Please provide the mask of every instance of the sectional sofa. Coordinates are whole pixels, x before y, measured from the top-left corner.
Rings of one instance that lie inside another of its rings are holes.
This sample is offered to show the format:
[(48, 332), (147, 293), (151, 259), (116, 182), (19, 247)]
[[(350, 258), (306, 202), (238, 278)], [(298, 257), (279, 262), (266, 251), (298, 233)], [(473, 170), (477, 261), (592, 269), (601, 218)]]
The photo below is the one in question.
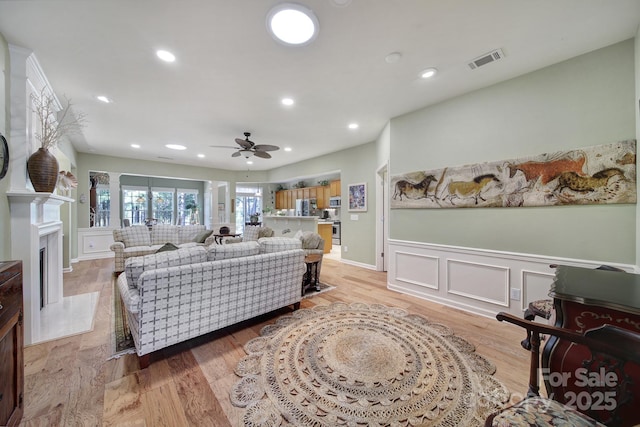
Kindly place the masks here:
[(151, 353), (161, 349), (289, 305), (297, 309), (301, 300), (301, 288), (305, 267), (304, 259), (305, 255), (300, 239), (274, 237), (227, 245), (194, 246), (142, 256), (127, 258), (123, 272), (117, 279), (117, 287), (125, 309), (125, 315), (140, 361), (141, 368), (148, 366)]

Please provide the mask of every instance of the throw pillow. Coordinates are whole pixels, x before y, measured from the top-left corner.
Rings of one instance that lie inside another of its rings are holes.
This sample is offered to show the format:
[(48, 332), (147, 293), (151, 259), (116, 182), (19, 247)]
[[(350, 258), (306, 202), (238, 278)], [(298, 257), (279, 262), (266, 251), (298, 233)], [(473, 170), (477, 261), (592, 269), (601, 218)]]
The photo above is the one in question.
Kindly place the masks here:
[(304, 232), (301, 238), (302, 246), (303, 249), (317, 249), (321, 238), (319, 234), (312, 232), (308, 231)]
[(274, 230), (269, 227), (261, 227), (258, 233), (258, 238), (269, 237), (273, 237), (274, 235)]
[(179, 249), (175, 244), (171, 243), (166, 243), (155, 252), (158, 253), (167, 251), (171, 251)]
[(302, 230), (298, 230), (294, 236), (292, 237), (300, 240), (301, 240), (303, 235), (303, 234)]
[(204, 243), (207, 238), (213, 233), (213, 230), (206, 230), (204, 231), (199, 233), (194, 237), (193, 242), (200, 243)]

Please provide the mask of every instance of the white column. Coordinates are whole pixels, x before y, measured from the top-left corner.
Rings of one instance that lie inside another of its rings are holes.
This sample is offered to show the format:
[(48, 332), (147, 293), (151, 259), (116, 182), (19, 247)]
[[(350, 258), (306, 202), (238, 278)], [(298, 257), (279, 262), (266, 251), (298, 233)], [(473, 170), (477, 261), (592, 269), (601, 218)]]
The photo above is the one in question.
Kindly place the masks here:
[(9, 44), (10, 64), (10, 107), (9, 138), (11, 167), (9, 169), (9, 191), (24, 191), (27, 187), (27, 172), (26, 168), (27, 160), (31, 153), (30, 148), (31, 143), (28, 139), (27, 112), (29, 104), (27, 86), (27, 59), (32, 51)]
[(121, 228), (120, 205), (120, 186), (119, 179), (122, 173), (107, 172), (109, 176), (109, 186), (110, 208), (110, 228)]

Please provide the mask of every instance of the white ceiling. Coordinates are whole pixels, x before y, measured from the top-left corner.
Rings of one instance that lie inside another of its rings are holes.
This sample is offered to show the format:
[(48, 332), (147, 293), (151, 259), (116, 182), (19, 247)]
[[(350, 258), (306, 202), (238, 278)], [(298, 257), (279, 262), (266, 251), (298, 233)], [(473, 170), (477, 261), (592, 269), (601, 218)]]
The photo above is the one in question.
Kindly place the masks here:
[[(335, 0), (297, 0), (316, 12), (321, 32), (313, 44), (303, 47), (286, 47), (275, 42), (266, 31), (265, 18), (276, 0), (58, 0), (4, 1), (0, 1), (0, 31), (10, 43), (33, 50), (57, 95), (70, 98), (76, 109), (89, 117), (83, 136), (72, 139), (77, 151), (234, 170), (247, 170), (244, 158), (231, 158), (232, 149), (208, 147), (212, 145), (236, 146), (233, 140), (249, 130), (255, 143), (292, 147), (293, 152), (275, 151), (271, 160), (256, 158), (250, 170), (266, 170), (375, 140), (389, 119), (438, 102), (635, 36), (640, 20), (640, 0), (353, 0), (345, 7), (338, 7)], [(498, 47), (504, 51), (506, 58), (471, 72), (467, 62)], [(174, 52), (178, 60), (172, 64), (161, 63), (153, 53), (160, 47)], [(420, 70), (435, 66), (440, 72), (431, 80), (419, 80)], [(389, 65), (384, 58), (391, 52), (401, 52), (401, 61)], [(164, 147), (168, 143), (186, 144), (188, 151), (176, 152)], [(286, 95), (296, 100), (294, 107), (283, 107), (279, 101)], [(96, 95), (106, 95), (115, 101), (107, 105), (95, 100)], [(359, 122), (359, 130), (346, 129), (349, 122)], [(132, 150), (131, 143), (140, 143), (142, 149)]]

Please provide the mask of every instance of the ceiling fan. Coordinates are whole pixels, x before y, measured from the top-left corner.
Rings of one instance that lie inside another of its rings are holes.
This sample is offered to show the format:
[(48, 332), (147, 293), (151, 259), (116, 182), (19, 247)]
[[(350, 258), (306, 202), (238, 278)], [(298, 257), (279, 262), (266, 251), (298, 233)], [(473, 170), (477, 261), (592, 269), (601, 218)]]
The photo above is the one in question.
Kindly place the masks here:
[(232, 154), (232, 157), (238, 157), (242, 156), (247, 158), (254, 156), (267, 159), (271, 158), (271, 155), (266, 152), (279, 150), (278, 146), (262, 144), (257, 145), (252, 141), (248, 140), (251, 134), (250, 132), (244, 132), (245, 139), (237, 138), (234, 141), (241, 147), (223, 146), (210, 146), (214, 148), (233, 148), (239, 150)]

